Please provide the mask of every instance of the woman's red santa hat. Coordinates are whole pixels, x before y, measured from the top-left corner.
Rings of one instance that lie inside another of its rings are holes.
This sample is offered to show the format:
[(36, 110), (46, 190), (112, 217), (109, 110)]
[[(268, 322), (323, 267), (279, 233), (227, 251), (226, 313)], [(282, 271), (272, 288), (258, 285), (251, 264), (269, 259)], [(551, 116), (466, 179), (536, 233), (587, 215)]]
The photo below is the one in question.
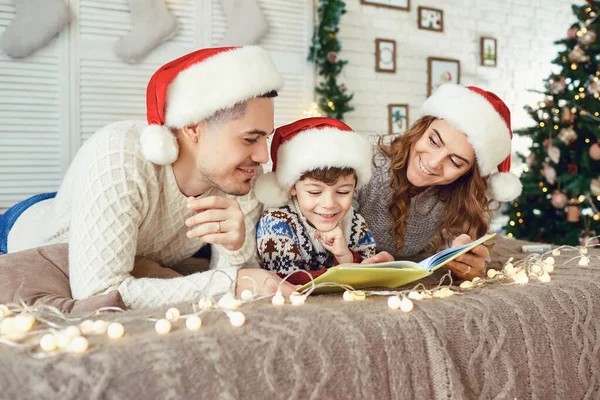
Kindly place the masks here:
[(147, 92), (147, 121), (149, 126), (142, 131), (140, 141), (144, 157), (154, 163), (164, 165), (172, 164), (177, 158), (179, 149), (177, 141), (171, 130), (195, 124), (210, 117), (220, 110), (231, 108), (236, 104), (281, 89), (283, 85), (283, 79), (267, 52), (258, 46), (245, 46), (202, 49), (186, 55), (168, 63), (155, 72), (148, 83)]
[(290, 190), (304, 173), (318, 169), (325, 169), (330, 167), (351, 168), (356, 172), (357, 189), (368, 183), (371, 177), (372, 147), (368, 140), (363, 136), (355, 132), (346, 124), (336, 119), (323, 117), (316, 117), (303, 119), (276, 129), (271, 146), (271, 156), (273, 164), (273, 171), (258, 177), (255, 186), (255, 195), (259, 201), (269, 207), (279, 207), (285, 205), (289, 200)]
[(511, 145), (512, 133), (510, 125), (510, 111), (503, 101), (494, 93), (472, 86), (465, 86), (449, 83), (440, 86), (424, 103), (420, 114), (433, 116), (447, 121), (466, 135), (475, 152), (478, 166), (482, 176), (490, 176), (489, 185), (491, 197), (498, 201), (510, 201), (518, 197), (522, 190), (522, 185), (518, 177), (510, 172), (511, 160)]

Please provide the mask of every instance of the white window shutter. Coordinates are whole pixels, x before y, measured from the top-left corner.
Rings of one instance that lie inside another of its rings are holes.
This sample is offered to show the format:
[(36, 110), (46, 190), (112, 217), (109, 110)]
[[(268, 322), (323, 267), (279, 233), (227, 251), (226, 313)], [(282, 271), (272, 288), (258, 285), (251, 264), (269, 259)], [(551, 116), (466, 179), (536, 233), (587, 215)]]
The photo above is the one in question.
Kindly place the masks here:
[[(67, 0), (74, 16), (69, 27), (64, 29), (50, 44), (24, 60), (11, 60), (0, 52), (0, 213), (19, 201), (35, 194), (57, 190), (68, 165), (83, 142), (99, 129), (107, 124), (126, 119), (145, 120), (145, 95), (146, 85), (153, 72), (164, 63), (199, 48), (217, 45), (226, 32), (226, 21), (219, 0), (166, 0), (167, 6), (178, 19), (178, 34), (157, 48), (141, 63), (130, 65), (121, 61), (114, 52), (115, 42), (131, 30), (128, 0)], [(277, 66), (285, 77), (285, 87), (276, 100), (276, 126), (300, 118), (313, 97), (314, 75), (312, 65), (306, 61), (312, 26), (312, 0), (258, 0), (269, 22), (270, 30), (260, 45), (269, 50)], [(15, 17), (14, 0), (0, 0), (0, 35)]]
[[(61, 179), (61, 130), (68, 118), (62, 113), (61, 96), (63, 89), (60, 77), (62, 73), (63, 57), (58, 41), (54, 38), (48, 45), (28, 58), (14, 61), (0, 51), (0, 213), (15, 203), (36, 193), (53, 191), (57, 189)], [(15, 18), (14, 0), (0, 0), (0, 36)]]

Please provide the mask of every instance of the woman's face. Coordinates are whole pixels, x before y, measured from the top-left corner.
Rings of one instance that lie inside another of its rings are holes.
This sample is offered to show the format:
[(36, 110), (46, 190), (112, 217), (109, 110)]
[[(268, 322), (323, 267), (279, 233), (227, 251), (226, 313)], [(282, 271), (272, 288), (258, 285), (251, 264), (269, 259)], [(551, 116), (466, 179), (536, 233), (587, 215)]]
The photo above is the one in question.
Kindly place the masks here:
[(407, 171), (407, 178), (412, 185), (419, 187), (450, 184), (469, 171), (475, 163), (475, 155), (473, 147), (467, 140), (467, 136), (458, 130), (452, 125), (444, 120), (436, 119), (431, 124), (420, 139), (414, 143), (410, 150)]

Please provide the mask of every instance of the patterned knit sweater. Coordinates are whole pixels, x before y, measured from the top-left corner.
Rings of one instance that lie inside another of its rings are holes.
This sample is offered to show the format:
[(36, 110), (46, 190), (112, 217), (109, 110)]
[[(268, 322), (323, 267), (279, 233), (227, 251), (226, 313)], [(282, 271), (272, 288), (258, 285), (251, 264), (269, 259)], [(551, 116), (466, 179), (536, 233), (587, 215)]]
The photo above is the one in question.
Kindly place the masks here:
[(386, 251), (393, 255), (395, 259), (405, 256), (412, 256), (424, 250), (437, 234), (444, 210), (444, 205), (426, 191), (412, 198), (407, 219), (407, 226), (404, 239), (404, 248), (398, 251), (395, 245), (395, 241), (391, 233), (394, 220), (388, 209), (392, 196), (390, 166), (390, 160), (379, 151), (376, 151), (373, 160), (373, 176), (368, 184), (361, 188), (356, 192), (353, 205), (364, 218), (367, 224), (372, 231), (377, 245), (377, 251)]
[[(135, 121), (124, 121), (105, 127), (89, 139), (78, 152), (67, 173), (55, 199), (43, 202), (47, 210), (36, 210), (30, 219), (25, 212), (15, 225), (27, 224), (37, 246), (59, 243), (69, 243), (70, 280), (73, 298), (79, 299), (117, 289), (129, 308), (151, 307), (190, 300), (200, 293), (215, 295), (228, 291), (232, 279), (236, 279), (238, 268), (252, 262), (256, 265), (255, 227), (263, 209), (252, 193), (241, 197), (235, 197), (245, 215), (246, 235), (242, 249), (230, 251), (219, 245), (212, 245), (211, 269), (218, 269), (225, 273), (201, 272), (172, 279), (133, 278), (130, 274), (136, 256), (142, 256), (155, 261), (164, 267), (174, 267), (183, 260), (189, 258), (205, 245), (201, 240), (186, 238), (187, 227), (183, 222), (194, 213), (187, 209), (187, 198), (179, 190), (171, 165), (159, 166), (145, 160), (141, 153), (139, 142), (139, 131), (147, 124)], [(232, 197), (214, 188), (199, 197), (214, 196)]]
[[(312, 271), (318, 270), (324, 267), (328, 268), (334, 265), (333, 255), (326, 250), (315, 236), (316, 229), (310, 225), (300, 210), (295, 196), (287, 205), (277, 208), (269, 208), (265, 210), (257, 228), (257, 245), (260, 258), (263, 264), (263, 268), (279, 273), (287, 273), (297, 269)], [(343, 232), (348, 242), (348, 247), (365, 258), (375, 255), (375, 243), (373, 237), (361, 215), (351, 208), (341, 222)]]

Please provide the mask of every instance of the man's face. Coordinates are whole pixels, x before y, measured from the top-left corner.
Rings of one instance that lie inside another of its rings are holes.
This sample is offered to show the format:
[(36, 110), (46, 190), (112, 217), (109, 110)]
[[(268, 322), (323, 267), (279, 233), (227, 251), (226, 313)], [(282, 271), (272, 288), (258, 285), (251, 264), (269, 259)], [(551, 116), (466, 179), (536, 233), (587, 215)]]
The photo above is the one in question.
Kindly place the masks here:
[(267, 98), (257, 98), (248, 101), (245, 115), (240, 119), (234, 119), (222, 124), (213, 125), (199, 137), (198, 150), (195, 156), (197, 170), (202, 174), (202, 178), (226, 193), (234, 195), (245, 195), (251, 190), (251, 181), (256, 175), (256, 169), (269, 160), (267, 137), (274, 131), (274, 106), (273, 99)]

